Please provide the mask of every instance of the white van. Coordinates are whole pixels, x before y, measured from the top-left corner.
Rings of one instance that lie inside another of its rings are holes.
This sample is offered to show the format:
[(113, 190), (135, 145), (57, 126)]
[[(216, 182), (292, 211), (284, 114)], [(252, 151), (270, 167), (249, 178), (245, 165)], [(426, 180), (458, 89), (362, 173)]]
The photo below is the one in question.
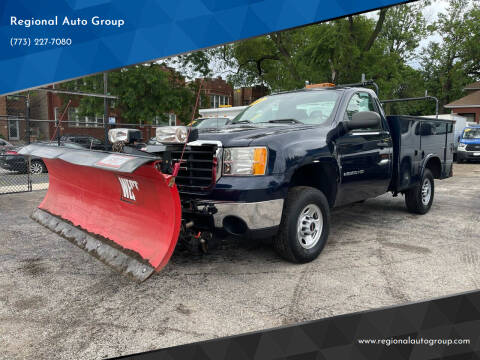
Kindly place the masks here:
[[(454, 156), (455, 156), (461, 135), (462, 135), (464, 128), (468, 126), (467, 118), (454, 113), (450, 113), (452, 114), (444, 114), (438, 115), (439, 120), (440, 119), (449, 120), (453, 120), (455, 121), (454, 132), (454, 143), (455, 149)], [(437, 116), (435, 115), (429, 115), (427, 116), (421, 116), (423, 117), (430, 118), (434, 118)]]

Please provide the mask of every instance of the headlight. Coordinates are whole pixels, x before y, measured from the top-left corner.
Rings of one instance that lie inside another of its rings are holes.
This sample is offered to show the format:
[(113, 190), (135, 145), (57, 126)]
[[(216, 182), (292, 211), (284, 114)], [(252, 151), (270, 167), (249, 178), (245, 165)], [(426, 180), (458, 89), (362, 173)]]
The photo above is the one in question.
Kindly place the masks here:
[(130, 143), (141, 140), (142, 136), (141, 131), (136, 129), (120, 128), (114, 128), (116, 129), (111, 129), (108, 131), (108, 135), (109, 141), (113, 144), (120, 142)]
[(186, 143), (188, 135), (188, 131), (187, 127), (183, 126), (166, 126), (164, 127), (160, 127), (156, 129), (156, 141), (163, 143)]
[(465, 151), (466, 149), (467, 144), (463, 143), (459, 143), (458, 146), (458, 150)]
[(108, 133), (109, 141), (112, 143), (116, 143), (121, 141), (128, 142), (128, 129), (110, 129)]
[(240, 147), (236, 148), (225, 148), (223, 152), (223, 170), (222, 175), (228, 176), (237, 175), (264, 175), (266, 171), (267, 157), (267, 149), (264, 147)]

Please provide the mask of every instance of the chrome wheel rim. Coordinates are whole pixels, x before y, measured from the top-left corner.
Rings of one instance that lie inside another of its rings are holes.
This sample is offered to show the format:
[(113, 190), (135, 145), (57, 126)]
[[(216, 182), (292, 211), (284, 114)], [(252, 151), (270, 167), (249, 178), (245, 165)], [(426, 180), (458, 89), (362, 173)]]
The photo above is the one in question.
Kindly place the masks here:
[(297, 238), (301, 246), (306, 249), (310, 249), (314, 247), (318, 242), (321, 236), (323, 228), (323, 218), (322, 213), (320, 209), (316, 204), (310, 204), (305, 206), (300, 213), (297, 223)]
[(429, 204), (431, 197), (431, 189), (432, 191), (431, 181), (427, 178), (425, 179), (424, 180), (422, 186), (421, 194), (422, 198), (422, 202), (424, 206), (427, 206)]
[(30, 172), (33, 174), (38, 174), (42, 173), (43, 169), (41, 164), (37, 162), (35, 162), (30, 164)]

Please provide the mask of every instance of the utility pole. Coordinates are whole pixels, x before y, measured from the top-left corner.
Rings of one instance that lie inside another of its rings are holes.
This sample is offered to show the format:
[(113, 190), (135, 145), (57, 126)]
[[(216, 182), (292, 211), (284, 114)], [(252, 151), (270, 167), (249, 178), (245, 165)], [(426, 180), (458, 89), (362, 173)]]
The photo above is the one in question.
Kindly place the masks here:
[[(104, 98), (104, 142), (105, 150), (107, 150), (108, 138), (108, 109), (108, 100), (106, 96)], [(103, 73), (104, 91), (104, 95), (107, 95), (108, 75), (107, 71)]]

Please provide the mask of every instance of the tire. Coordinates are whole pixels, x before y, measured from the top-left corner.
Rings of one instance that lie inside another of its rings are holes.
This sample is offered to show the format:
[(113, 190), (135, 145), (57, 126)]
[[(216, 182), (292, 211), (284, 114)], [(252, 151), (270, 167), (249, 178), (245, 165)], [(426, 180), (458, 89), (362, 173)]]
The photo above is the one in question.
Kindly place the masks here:
[[(289, 192), (284, 205), (280, 226), (277, 236), (273, 240), (273, 244), (275, 249), (279, 255), (290, 262), (299, 263), (307, 263), (317, 258), (323, 249), (328, 239), (330, 224), (330, 213), (328, 201), (323, 193), (315, 188), (301, 186), (292, 188)], [(300, 224), (307, 224), (308, 228), (304, 227), (301, 233)], [(305, 234), (311, 231), (310, 235)]]
[(430, 209), (433, 202), (434, 196), (434, 179), (432, 173), (429, 169), (425, 169), (423, 176), (419, 184), (412, 188), (406, 191), (405, 198), (406, 206), (409, 212), (419, 214), (426, 214)]
[(34, 160), (30, 162), (30, 164), (29, 169), (31, 174), (36, 175), (43, 173), (46, 173), (47, 171), (46, 165), (40, 160)]

